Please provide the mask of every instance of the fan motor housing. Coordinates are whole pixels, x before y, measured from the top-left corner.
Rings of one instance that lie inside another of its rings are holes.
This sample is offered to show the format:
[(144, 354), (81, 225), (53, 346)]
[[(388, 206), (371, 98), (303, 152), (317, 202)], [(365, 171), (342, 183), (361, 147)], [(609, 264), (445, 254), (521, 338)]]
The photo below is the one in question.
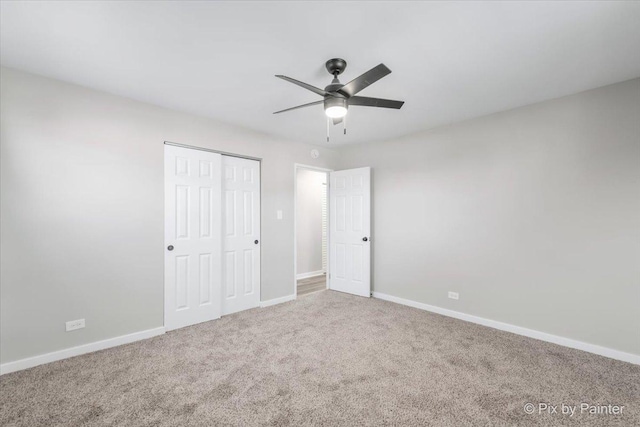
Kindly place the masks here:
[(346, 98), (344, 97), (340, 97), (326, 96), (324, 100), (324, 108), (325, 110), (331, 107), (337, 107), (335, 106), (343, 107), (347, 109), (348, 109), (348, 103)]
[(324, 89), (325, 91), (330, 92), (336, 92), (344, 86), (344, 85), (339, 82), (338, 79), (334, 79), (331, 84), (327, 85)]

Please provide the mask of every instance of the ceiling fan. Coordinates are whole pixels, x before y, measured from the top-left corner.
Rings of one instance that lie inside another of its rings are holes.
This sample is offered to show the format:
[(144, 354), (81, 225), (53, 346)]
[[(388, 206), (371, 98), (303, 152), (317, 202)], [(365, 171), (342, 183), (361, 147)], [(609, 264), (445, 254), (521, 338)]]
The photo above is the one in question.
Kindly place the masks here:
[[(275, 112), (277, 114), (319, 104), (324, 104), (325, 113), (328, 118), (328, 128), (330, 119), (335, 125), (345, 121), (349, 106), (362, 106), (400, 109), (405, 102), (401, 101), (367, 97), (355, 96), (361, 91), (392, 72), (382, 63), (368, 71), (346, 84), (340, 83), (338, 76), (345, 70), (347, 63), (344, 59), (336, 58), (327, 61), (325, 65), (328, 72), (334, 76), (332, 82), (324, 90), (308, 84), (283, 75), (275, 75), (279, 78), (297, 85), (323, 97), (323, 100), (313, 102)], [(327, 133), (327, 141), (329, 141), (329, 127)], [(343, 131), (346, 135), (346, 123)]]

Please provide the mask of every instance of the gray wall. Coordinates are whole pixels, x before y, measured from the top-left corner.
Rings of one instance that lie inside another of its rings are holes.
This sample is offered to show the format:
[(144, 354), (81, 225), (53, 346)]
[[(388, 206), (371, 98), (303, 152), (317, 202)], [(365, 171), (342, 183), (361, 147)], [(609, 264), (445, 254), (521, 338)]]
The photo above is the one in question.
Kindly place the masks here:
[(297, 175), (297, 219), (296, 223), (297, 251), (297, 274), (313, 272), (322, 270), (322, 196), (326, 189), (326, 173), (298, 168)]
[[(262, 158), (262, 301), (291, 294), (294, 279), (293, 252), (294, 226), (293, 217), (294, 167), (296, 162), (331, 168), (336, 158), (335, 152), (320, 147), (321, 157), (315, 160), (310, 157), (311, 146), (283, 141), (204, 118), (181, 113), (2, 67), (1, 74), (1, 278), (1, 324), (0, 359), (2, 363), (161, 326), (163, 321), (163, 141), (167, 140)], [(64, 321), (86, 318), (86, 329), (64, 332)], [(276, 210), (283, 210), (284, 220), (276, 220)]]
[[(342, 148), (343, 167), (373, 166), (373, 286), (375, 291), (640, 355), (640, 78), (614, 85), (441, 128), (392, 141)], [(458, 301), (446, 298), (449, 290), (461, 293)]]

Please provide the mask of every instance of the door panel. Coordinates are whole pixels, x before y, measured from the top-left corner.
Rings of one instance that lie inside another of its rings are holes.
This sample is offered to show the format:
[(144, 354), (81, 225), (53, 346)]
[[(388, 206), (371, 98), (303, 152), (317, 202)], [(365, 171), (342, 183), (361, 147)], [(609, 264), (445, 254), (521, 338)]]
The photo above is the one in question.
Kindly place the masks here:
[(223, 294), (222, 314), (228, 314), (259, 306), (260, 298), (260, 163), (257, 161), (227, 156), (222, 156), (223, 173), (223, 229), (225, 230), (223, 238)]
[[(218, 318), (221, 314), (221, 265), (220, 261), (222, 240), (221, 231), (221, 155), (203, 151), (165, 145), (165, 329), (170, 330)], [(174, 250), (167, 250), (170, 245)]]
[(330, 222), (329, 226), (330, 232), (330, 289), (367, 297), (371, 294), (370, 283), (370, 168), (360, 168), (349, 170), (330, 172)]

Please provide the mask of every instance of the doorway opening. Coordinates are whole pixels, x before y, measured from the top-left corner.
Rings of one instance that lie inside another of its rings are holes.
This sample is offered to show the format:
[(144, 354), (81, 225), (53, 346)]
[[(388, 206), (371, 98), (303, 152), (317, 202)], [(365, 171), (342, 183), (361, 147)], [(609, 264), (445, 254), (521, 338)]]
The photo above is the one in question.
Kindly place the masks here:
[(328, 250), (329, 228), (328, 193), (328, 174), (329, 170), (302, 165), (296, 165), (295, 170), (295, 276), (294, 295), (300, 296), (328, 289)]

